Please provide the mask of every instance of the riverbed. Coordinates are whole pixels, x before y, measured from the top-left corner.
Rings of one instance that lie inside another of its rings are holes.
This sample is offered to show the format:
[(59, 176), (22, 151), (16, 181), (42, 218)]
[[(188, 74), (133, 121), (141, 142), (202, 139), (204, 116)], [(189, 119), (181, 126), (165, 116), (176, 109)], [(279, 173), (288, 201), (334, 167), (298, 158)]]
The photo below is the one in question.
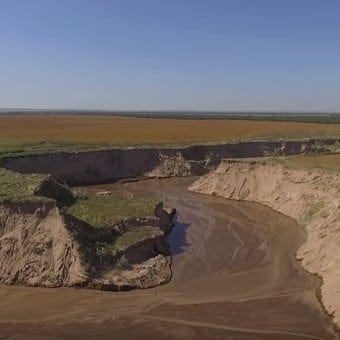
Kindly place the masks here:
[(331, 320), (324, 312), (317, 298), (320, 282), (319, 278), (303, 271), (295, 259), (294, 253), (305, 240), (304, 231), (295, 221), (264, 206), (257, 204), (230, 200), (187, 192), (186, 188), (195, 178), (153, 179), (121, 184), (108, 184), (92, 187), (94, 189), (119, 190), (122, 194), (156, 198), (163, 201), (167, 207), (177, 209), (178, 213), (175, 227), (168, 238), (172, 254), (172, 278), (169, 284), (151, 289), (117, 293), (75, 289), (50, 289), (0, 286), (0, 338), (27, 339), (134, 339), (138, 338), (161, 339), (335, 339)]

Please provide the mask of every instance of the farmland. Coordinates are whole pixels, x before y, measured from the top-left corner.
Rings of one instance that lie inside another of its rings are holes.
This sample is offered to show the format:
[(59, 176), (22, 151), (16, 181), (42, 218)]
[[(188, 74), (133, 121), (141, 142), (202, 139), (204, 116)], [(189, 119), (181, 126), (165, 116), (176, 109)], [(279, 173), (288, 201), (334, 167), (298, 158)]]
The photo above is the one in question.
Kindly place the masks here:
[(69, 143), (74, 144), (77, 149), (86, 149), (89, 144), (107, 144), (121, 146), (132, 145), (179, 144), (218, 142), (231, 142), (241, 140), (263, 139), (267, 140), (309, 138), (340, 138), (340, 125), (287, 122), (232, 120), (208, 120), (191, 120), (132, 118), (109, 116), (77, 115), (0, 115), (0, 153), (12, 150), (16, 148), (37, 148), (38, 143), (49, 143), (51, 148), (65, 148)]

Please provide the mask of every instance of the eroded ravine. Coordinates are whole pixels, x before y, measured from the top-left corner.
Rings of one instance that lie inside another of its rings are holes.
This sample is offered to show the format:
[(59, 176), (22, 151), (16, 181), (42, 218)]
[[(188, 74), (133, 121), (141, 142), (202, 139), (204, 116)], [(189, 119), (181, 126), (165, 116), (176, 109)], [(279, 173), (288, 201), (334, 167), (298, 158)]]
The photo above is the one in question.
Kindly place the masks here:
[(89, 290), (28, 288), (24, 287), (0, 287), (0, 326), (1, 336), (14, 336), (27, 339), (98, 338), (102, 339), (148, 337), (163, 339), (183, 338), (220, 339), (334, 339), (331, 322), (323, 312), (315, 294), (320, 284), (318, 278), (303, 271), (295, 260), (294, 253), (304, 241), (304, 234), (294, 221), (263, 206), (244, 202), (238, 202), (186, 192), (186, 187), (193, 180), (175, 178), (164, 180), (150, 180), (131, 183), (100, 186), (114, 190), (121, 190), (145, 197), (149, 196), (160, 198), (170, 207), (178, 209), (178, 224), (168, 238), (173, 255), (173, 278), (169, 284), (157, 288), (123, 293), (102, 292)]

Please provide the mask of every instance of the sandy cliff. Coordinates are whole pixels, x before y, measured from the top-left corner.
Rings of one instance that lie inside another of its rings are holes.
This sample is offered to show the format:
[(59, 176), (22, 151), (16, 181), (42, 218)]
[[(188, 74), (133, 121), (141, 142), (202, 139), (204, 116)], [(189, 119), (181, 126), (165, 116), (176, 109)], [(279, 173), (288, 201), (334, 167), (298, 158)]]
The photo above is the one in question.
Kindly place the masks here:
[(83, 284), (87, 276), (87, 271), (80, 250), (80, 246), (67, 229), (58, 208), (51, 204), (47, 206), (20, 204), (2, 204), (0, 207), (0, 281), (9, 284), (19, 283), (36, 286), (36, 285), (49, 287), (60, 286), (73, 286)]
[[(36, 203), (30, 202), (14, 203), (4, 202), (0, 204), (0, 282), (7, 284), (24, 284), (32, 286), (57, 287), (65, 286), (86, 287), (109, 290), (124, 290), (153, 287), (169, 281), (171, 277), (169, 251), (166, 239), (167, 233), (171, 230), (173, 214), (165, 212), (161, 203), (155, 207), (155, 216), (139, 220), (131, 220), (123, 221), (111, 228), (96, 228), (63, 212), (52, 201), (47, 203)], [(100, 253), (99, 244), (106, 249), (110, 250), (111, 245), (122, 236), (139, 228), (147, 228), (154, 232), (139, 240), (128, 243), (116, 253)], [(126, 268), (118, 268), (117, 264), (123, 256), (130, 265)]]
[(308, 236), (306, 242), (298, 251), (297, 256), (302, 262), (303, 267), (313, 273), (320, 275), (323, 279), (323, 284), (321, 290), (321, 297), (326, 310), (333, 315), (336, 322), (340, 326), (340, 220), (339, 216), (340, 210), (340, 175), (319, 170), (300, 169), (290, 168), (280, 164), (270, 164), (247, 160), (224, 160), (217, 169), (202, 177), (192, 184), (189, 190), (196, 192), (221, 196), (232, 199), (249, 201), (262, 203), (284, 214), (296, 219), (305, 227)]

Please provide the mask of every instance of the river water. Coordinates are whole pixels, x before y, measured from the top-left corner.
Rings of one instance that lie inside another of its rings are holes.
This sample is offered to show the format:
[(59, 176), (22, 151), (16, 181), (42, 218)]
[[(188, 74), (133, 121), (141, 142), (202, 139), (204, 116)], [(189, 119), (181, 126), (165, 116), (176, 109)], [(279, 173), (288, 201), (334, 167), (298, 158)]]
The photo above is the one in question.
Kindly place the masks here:
[(121, 184), (108, 184), (94, 187), (99, 189), (120, 190), (122, 194), (156, 198), (165, 202), (165, 206), (177, 208), (178, 213), (176, 226), (168, 238), (173, 256), (172, 266), (173, 276), (170, 283), (157, 288), (118, 293), (71, 289), (50, 289), (19, 287), (0, 287), (0, 338), (27, 339), (137, 339), (141, 338), (156, 339), (335, 339), (335, 335), (330, 320), (323, 310), (316, 296), (321, 283), (318, 278), (304, 271), (295, 260), (294, 254), (305, 238), (303, 230), (291, 219), (263, 206), (254, 203), (240, 202), (187, 192), (186, 188), (195, 179), (191, 178), (175, 178), (160, 180), (150, 180)]

